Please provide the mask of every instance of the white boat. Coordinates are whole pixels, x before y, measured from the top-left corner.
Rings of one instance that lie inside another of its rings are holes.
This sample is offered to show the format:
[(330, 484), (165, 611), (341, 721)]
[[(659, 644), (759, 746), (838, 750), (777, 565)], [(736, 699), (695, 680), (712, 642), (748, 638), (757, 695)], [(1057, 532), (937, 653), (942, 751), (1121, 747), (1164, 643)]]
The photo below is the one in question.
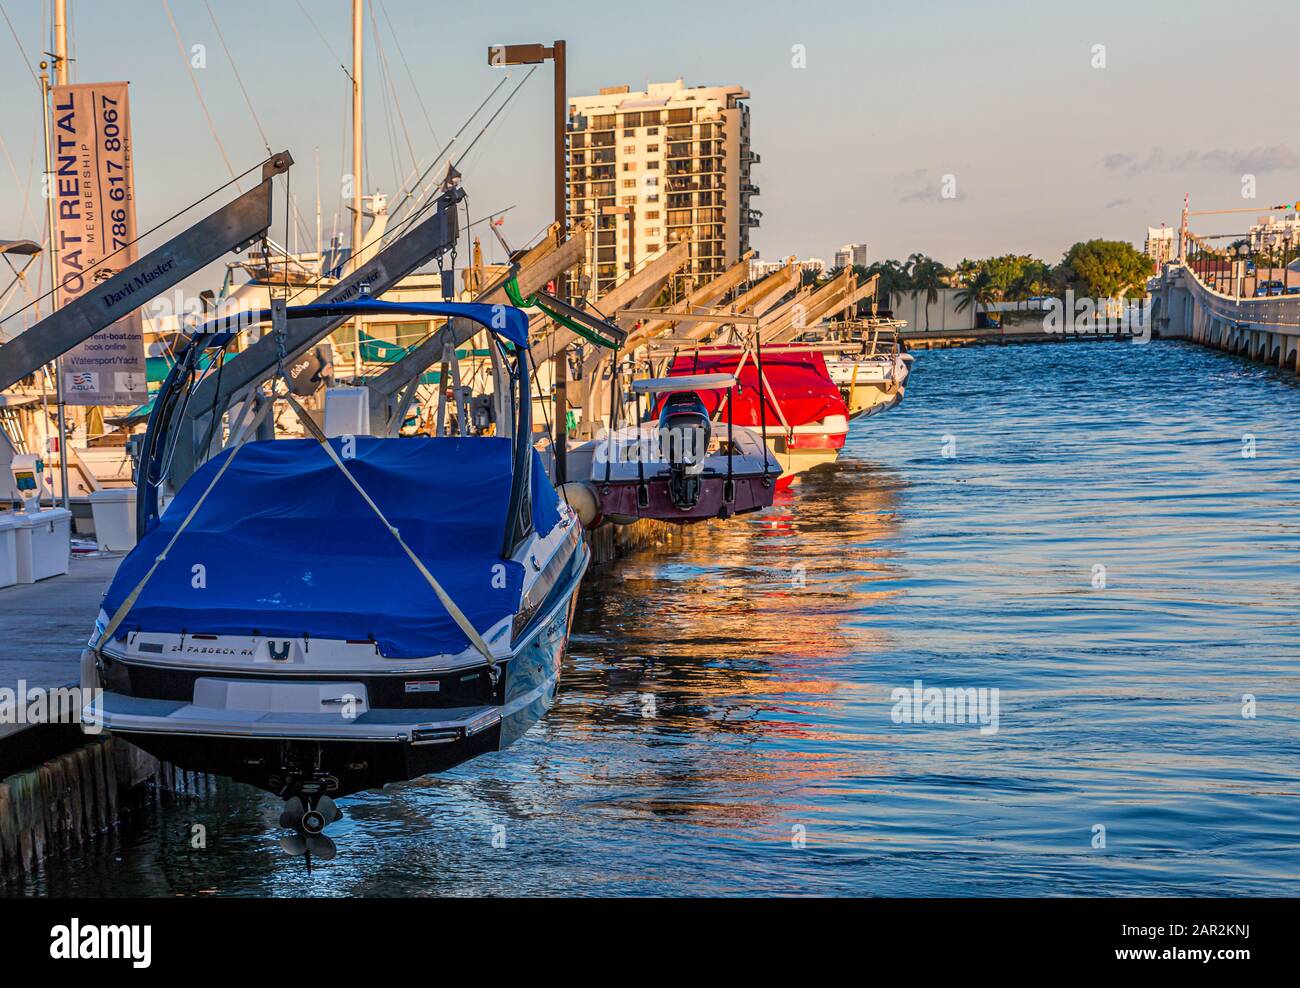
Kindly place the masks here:
[(896, 352), (862, 356), (841, 355), (827, 358), (826, 363), (832, 382), (839, 387), (849, 410), (849, 419), (876, 414), (896, 406), (904, 398), (906, 382), (913, 358), (909, 353)]
[(633, 381), (632, 392), (660, 402), (653, 420), (620, 427), (568, 451), (571, 475), (587, 477), (602, 517), (624, 525), (641, 518), (684, 523), (748, 513), (771, 506), (782, 467), (765, 445), (758, 430), (711, 419), (699, 392), (732, 392), (738, 383), (734, 374), (709, 374)]
[[(510, 386), (491, 434), (394, 438), (313, 433), (314, 438), (249, 441), (232, 430), (229, 444), (194, 472), (160, 515), (156, 485), (168, 454), (172, 413), (186, 395), (193, 354), (181, 358), (155, 404), (141, 463), (142, 538), (117, 571), (82, 662), (83, 687), (103, 689), (101, 708), (85, 715), (157, 756), (186, 768), (223, 774), (286, 798), (287, 849), (329, 857), (333, 847), (319, 831), (335, 812), (331, 798), (446, 769), (512, 743), (552, 706), (578, 587), (589, 559), (577, 515), (559, 498), (532, 446), (526, 315), (513, 307), (477, 305), (362, 302), (290, 308), (291, 317), (403, 311), (430, 317), (462, 317), (492, 328), (491, 351)], [(197, 335), (195, 347), (223, 346), (230, 334)]]
[(834, 321), (800, 335), (798, 340), (823, 351), (827, 371), (832, 382), (839, 390), (847, 408), (849, 420), (886, 411), (902, 401), (913, 361), (913, 356), (903, 348), (898, 332), (906, 325), (897, 319), (873, 319)]

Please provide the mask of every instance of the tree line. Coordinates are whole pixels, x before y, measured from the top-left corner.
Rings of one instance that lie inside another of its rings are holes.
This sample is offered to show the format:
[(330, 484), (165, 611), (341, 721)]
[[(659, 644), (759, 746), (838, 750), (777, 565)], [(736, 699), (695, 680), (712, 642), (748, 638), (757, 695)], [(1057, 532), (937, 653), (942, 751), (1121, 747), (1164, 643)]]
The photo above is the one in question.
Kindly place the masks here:
[[(1097, 239), (1075, 243), (1055, 266), (1029, 254), (1007, 254), (981, 259), (964, 258), (951, 268), (921, 252), (912, 253), (906, 260), (886, 259), (867, 266), (854, 265), (859, 281), (878, 275), (878, 307), (892, 311), (896, 297), (911, 292), (924, 293), (927, 330), (930, 306), (938, 301), (940, 290), (955, 287), (957, 312), (975, 306), (976, 313), (994, 303), (1035, 300), (1072, 291), (1079, 297), (1116, 298), (1146, 293), (1146, 282), (1154, 273), (1152, 260), (1127, 242)], [(843, 268), (831, 268), (815, 283), (823, 283), (840, 274)]]

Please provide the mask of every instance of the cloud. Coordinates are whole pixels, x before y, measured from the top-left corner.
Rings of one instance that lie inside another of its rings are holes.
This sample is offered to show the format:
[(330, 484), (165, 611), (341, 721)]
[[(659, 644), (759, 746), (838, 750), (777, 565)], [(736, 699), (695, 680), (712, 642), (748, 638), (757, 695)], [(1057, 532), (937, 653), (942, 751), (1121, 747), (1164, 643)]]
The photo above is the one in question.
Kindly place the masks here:
[(1130, 198), (1119, 198), (1106, 203), (1105, 208), (1110, 209), (1123, 207), (1132, 205), (1134, 201)]
[(933, 177), (927, 168), (918, 168), (897, 174), (893, 177), (899, 203), (940, 201), (957, 202), (965, 198), (964, 191), (959, 189), (955, 197), (945, 200), (941, 194), (942, 181), (947, 177)]
[(905, 193), (901, 194), (898, 201), (903, 202), (927, 201), (939, 198), (936, 188), (925, 186)]
[(1175, 154), (1155, 147), (1144, 157), (1129, 153), (1113, 153), (1105, 155), (1102, 160), (1103, 167), (1109, 170), (1120, 171), (1130, 177), (1152, 172), (1177, 172), (1189, 170), (1205, 170), (1236, 174), (1265, 174), (1279, 170), (1300, 169), (1300, 155), (1286, 145), (1274, 145), (1246, 150), (1231, 150), (1215, 149), (1203, 151), (1189, 150)]

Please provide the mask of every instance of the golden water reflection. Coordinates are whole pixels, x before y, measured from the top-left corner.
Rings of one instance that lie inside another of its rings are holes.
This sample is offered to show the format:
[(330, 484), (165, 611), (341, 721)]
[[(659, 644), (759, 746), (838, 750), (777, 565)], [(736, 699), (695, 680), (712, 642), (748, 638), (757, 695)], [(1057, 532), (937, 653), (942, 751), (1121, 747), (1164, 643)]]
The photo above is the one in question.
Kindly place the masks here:
[[(548, 718), (547, 734), (580, 738), (596, 749), (620, 747), (616, 768), (595, 754), (583, 760), (589, 781), (620, 796), (600, 803), (602, 813), (685, 816), (704, 826), (747, 829), (798, 807), (800, 791), (882, 772), (846, 711), (863, 697), (863, 657), (897, 647), (892, 630), (871, 618), (885, 600), (898, 594), (906, 556), (899, 548), (902, 480), (897, 474), (865, 462), (847, 461), (809, 474), (786, 498), (761, 514), (688, 528), (669, 545), (641, 551), (587, 576), (558, 705)], [(640, 745), (640, 757), (628, 757), (628, 745)]]

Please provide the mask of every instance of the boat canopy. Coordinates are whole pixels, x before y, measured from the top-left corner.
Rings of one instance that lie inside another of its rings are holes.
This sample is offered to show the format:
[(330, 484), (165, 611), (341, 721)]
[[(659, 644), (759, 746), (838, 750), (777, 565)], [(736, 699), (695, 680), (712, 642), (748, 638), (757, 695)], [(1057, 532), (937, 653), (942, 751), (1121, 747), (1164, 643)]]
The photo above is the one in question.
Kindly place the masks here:
[[(316, 439), (249, 442), (221, 452), (203, 465), (119, 568), (102, 606), (113, 615), (160, 554), (165, 556), (114, 633), (118, 639), (133, 631), (374, 641), (381, 655), (399, 659), (461, 652), (471, 643), (394, 537)], [(525, 571), (520, 563), (499, 554), (511, 491), (512, 442), (501, 437), (417, 437), (395, 440), (360, 436), (329, 439), (330, 446), (481, 636), (518, 610)], [(531, 450), (531, 522), (543, 536), (559, 522), (558, 496), (535, 450)], [(210, 492), (208, 486), (233, 456)]]

